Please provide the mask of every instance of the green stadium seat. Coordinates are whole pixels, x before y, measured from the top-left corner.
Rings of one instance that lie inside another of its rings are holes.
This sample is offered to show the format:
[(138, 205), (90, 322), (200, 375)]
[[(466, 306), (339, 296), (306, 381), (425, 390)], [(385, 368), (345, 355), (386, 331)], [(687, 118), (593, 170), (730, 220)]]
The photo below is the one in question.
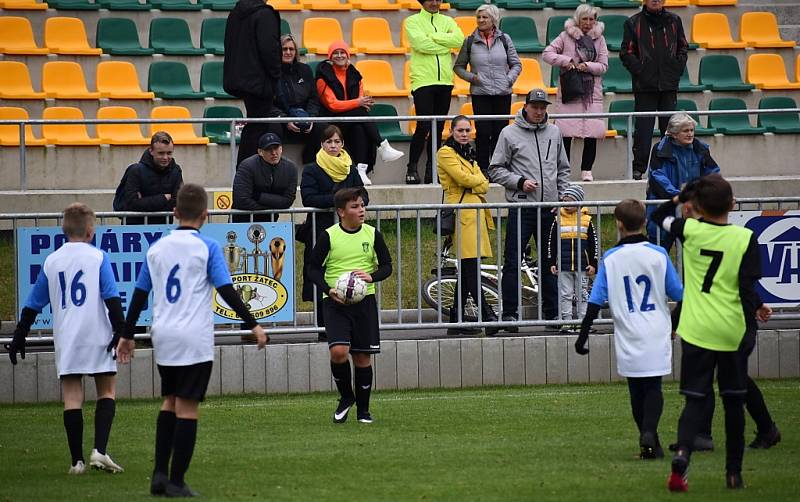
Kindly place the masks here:
[(559, 86), (560, 74), (560, 67), (554, 66), (551, 67), (550, 87), (557, 87)]
[(676, 110), (685, 111), (697, 122), (697, 126), (695, 128), (695, 136), (710, 136), (718, 132), (715, 128), (703, 127), (702, 125), (701, 118), (698, 114), (692, 113), (698, 111), (697, 103), (690, 99), (678, 99), (676, 105)]
[(215, 11), (232, 11), (236, 4), (236, 0), (207, 0), (203, 2), (205, 8)]
[[(291, 28), (287, 20), (281, 17), (280, 31), (281, 35), (288, 34), (292, 34)], [(303, 55), (307, 54), (307, 49), (304, 47), (297, 47), (298, 55)], [(296, 39), (300, 37), (295, 37), (296, 45), (300, 45), (300, 41)]]
[(700, 60), (699, 71), (699, 83), (709, 85), (711, 90), (716, 91), (746, 91), (754, 89), (755, 85), (744, 83), (738, 61), (735, 56), (729, 55), (712, 55), (704, 55)]
[(88, 0), (49, 0), (47, 3), (49, 7), (59, 10), (98, 10), (101, 8), (101, 4), (96, 2), (91, 2)]
[(636, 0), (594, 0), (590, 2), (594, 6), (602, 8), (638, 8), (641, 6), (641, 2)]
[[(381, 137), (390, 141), (411, 141), (411, 135), (403, 133), (399, 121), (388, 121), (384, 122), (376, 122), (377, 126), (380, 133)], [(381, 103), (377, 103), (370, 109), (369, 116), (398, 116), (398, 112), (393, 105)]]
[[(617, 130), (617, 135), (622, 136), (627, 136), (628, 126), (628, 117), (608, 117), (608, 130)], [(634, 112), (634, 100), (623, 99), (611, 102), (609, 106), (608, 112), (612, 113)], [(653, 137), (660, 137), (660, 131), (657, 126), (657, 121), (656, 119), (653, 131)], [(635, 127), (635, 117), (632, 125)]]
[(136, 0), (100, 0), (100, 3), (103, 8), (111, 10), (124, 11), (140, 11), (151, 10), (152, 6), (149, 2), (141, 3)]
[[(765, 127), (753, 127), (747, 114), (744, 113), (740, 114), (718, 115), (709, 115), (708, 122), (709, 127), (715, 128), (720, 132), (727, 135), (742, 135), (761, 134), (768, 131)], [(709, 111), (726, 110), (743, 110), (749, 108), (743, 99), (735, 98), (713, 98), (709, 104)]]
[(508, 10), (539, 10), (545, 8), (546, 4), (544, 0), (498, 0), (495, 4), (500, 8)]
[(308, 61), (306, 63), (311, 69), (312, 73), (315, 77), (316, 79), (316, 72), (317, 66), (324, 60), (320, 59), (316, 59), (318, 60)]
[(150, 23), (149, 38), (149, 46), (154, 49), (156, 53), (168, 55), (201, 55), (206, 53), (206, 49), (195, 47), (193, 45), (190, 31), (186, 20), (182, 18), (176, 18), (163, 17), (152, 19)]
[(128, 55), (132, 56), (145, 55), (152, 55), (155, 51), (150, 48), (143, 48), (140, 43), (137, 29), (133, 20), (125, 18), (100, 18), (97, 23), (96, 34), (97, 46), (102, 49), (104, 53), (115, 55)]
[(543, 51), (545, 46), (540, 43), (537, 28), (533, 18), (526, 16), (507, 16), (500, 19), (500, 30), (510, 36), (518, 53), (539, 53)]
[(226, 22), (226, 18), (219, 17), (217, 18), (207, 18), (203, 20), (201, 27), (200, 46), (210, 54), (220, 55), (224, 55), (224, 41)]
[(631, 75), (623, 65), (620, 59), (612, 56), (608, 61), (608, 70), (603, 76), (603, 92), (626, 93), (633, 93)]
[(627, 19), (627, 16), (619, 15), (602, 15), (597, 19), (605, 24), (604, 34), (607, 46), (609, 51), (619, 51), (621, 47), (623, 38), (624, 24)]
[(556, 9), (569, 9), (573, 10), (582, 3), (581, 0), (547, 0), (546, 2), (547, 6)]
[(209, 97), (220, 99), (235, 99), (234, 97), (226, 93), (223, 88), (223, 62), (219, 61), (206, 62), (201, 66), (200, 90), (205, 93)]
[[(230, 144), (230, 125), (227, 123), (203, 123), (202, 135), (208, 137), (211, 143), (215, 143)], [(243, 118), (243, 114), (240, 108), (234, 106), (221, 105), (217, 106), (210, 106), (204, 109), (204, 118)], [(235, 139), (238, 144), (241, 138), (238, 134)]]
[(710, 85), (699, 84), (695, 84), (691, 82), (688, 71), (688, 64), (684, 69), (684, 71), (679, 82), (679, 92), (701, 92), (708, 89)]
[(152, 62), (149, 68), (148, 81), (148, 90), (154, 92), (158, 98), (175, 99), (202, 99), (206, 97), (206, 93), (194, 91), (187, 67), (183, 63), (177, 62)]
[(484, 0), (454, 0), (449, 2), (450, 6), (455, 9), (461, 10), (465, 10), (474, 11), (480, 6), (486, 3)]
[[(770, 132), (778, 134), (795, 134), (800, 133), (800, 117), (797, 112), (789, 112), (785, 113), (765, 114), (758, 114), (757, 125), (760, 127), (764, 127)], [(780, 96), (781, 97), (764, 97), (759, 102), (759, 109), (768, 109), (797, 108), (797, 104), (793, 98)]]
[(151, 0), (153, 8), (162, 10), (163, 11), (195, 11), (203, 9), (203, 3), (193, 3), (189, 0)]
[(557, 16), (550, 16), (547, 21), (546, 42), (547, 45), (551, 44), (554, 39), (559, 36), (564, 29), (564, 24), (566, 20), (571, 18), (571, 16), (566, 16), (561, 15)]

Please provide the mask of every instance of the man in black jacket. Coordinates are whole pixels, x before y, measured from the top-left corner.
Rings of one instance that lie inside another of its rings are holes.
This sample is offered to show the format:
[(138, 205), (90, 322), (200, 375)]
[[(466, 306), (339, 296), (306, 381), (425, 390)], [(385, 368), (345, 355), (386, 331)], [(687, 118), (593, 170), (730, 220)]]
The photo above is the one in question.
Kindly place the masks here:
[[(620, 52), (621, 61), (631, 74), (635, 105), (635, 111), (674, 111), (676, 106), (679, 82), (686, 65), (688, 54), (688, 45), (680, 17), (663, 9), (664, 0), (646, 0), (642, 11), (632, 16), (625, 22), (622, 46)], [(633, 156), (633, 179), (640, 179), (647, 169), (655, 117), (636, 118), (634, 135)], [(669, 116), (660, 116), (658, 121), (662, 136), (666, 133)]]
[[(257, 154), (247, 158), (239, 164), (233, 183), (233, 209), (253, 211), (272, 209), (286, 209), (292, 205), (296, 196), (298, 174), (296, 165), (289, 160), (282, 158), (282, 143), (280, 137), (273, 133), (266, 133), (259, 140)], [(253, 216), (253, 221), (274, 221), (278, 219), (278, 214), (262, 214)], [(250, 222), (250, 215), (233, 215), (233, 222)]]
[[(243, 100), (248, 118), (257, 118), (268, 117), (272, 108), (276, 81), (280, 77), (281, 51), (279, 40), (280, 32), (280, 15), (263, 0), (239, 0), (227, 19), (224, 46), (225, 54), (223, 78), (223, 87), (226, 92)], [(268, 129), (267, 124), (246, 124), (242, 132), (237, 161), (239, 163), (256, 152), (258, 140)]]

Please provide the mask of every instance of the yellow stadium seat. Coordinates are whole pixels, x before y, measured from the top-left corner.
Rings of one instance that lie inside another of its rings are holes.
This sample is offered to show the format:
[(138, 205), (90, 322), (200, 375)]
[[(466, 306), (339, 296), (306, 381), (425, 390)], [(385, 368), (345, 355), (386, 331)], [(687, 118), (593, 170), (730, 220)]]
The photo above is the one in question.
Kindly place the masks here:
[(458, 16), (454, 18), (455, 21), (461, 30), (465, 37), (472, 35), (477, 28), (477, 21), (475, 15), (471, 16)]
[[(209, 138), (197, 136), (192, 123), (152, 123), (150, 126), (150, 136), (159, 131), (165, 131), (169, 133), (173, 139), (174, 144), (188, 144), (203, 145), (209, 143)], [(152, 108), (151, 115), (151, 119), (191, 119), (191, 114), (187, 108), (179, 106), (160, 106)]]
[(522, 66), (521, 72), (513, 87), (513, 93), (521, 95), (527, 95), (532, 89), (537, 88), (545, 89), (548, 94), (554, 94), (558, 91), (556, 87), (549, 87), (545, 85), (539, 63), (536, 59), (528, 58), (520, 58)]
[(689, 0), (666, 0), (666, 1), (663, 6), (670, 7), (688, 7), (690, 4)]
[(142, 91), (136, 70), (132, 63), (121, 61), (105, 61), (97, 64), (96, 77), (96, 86), (102, 97), (114, 99), (154, 99), (155, 95), (153, 92)]
[(410, 51), (410, 43), (408, 40), (405, 29), (405, 25), (406, 19), (403, 19), (400, 30), (400, 40), (401, 46), (407, 50), (408, 51)]
[(290, 0), (268, 0), (268, 4), (278, 11), (298, 11), (302, 10), (305, 6), (303, 2), (298, 2), (294, 3)]
[[(445, 120), (442, 135), (442, 142), (451, 134), (450, 127), (451, 120)], [(414, 134), (416, 127), (416, 121), (408, 121), (408, 126), (409, 134)], [(415, 110), (415, 106), (411, 105), (408, 112), (408, 116), (412, 116), (416, 115)]]
[(14, 16), (4, 16), (0, 18), (0, 52), (7, 54), (32, 55), (43, 54), (49, 53), (49, 49), (38, 47), (34, 39), (32, 29), (30, 22), (27, 18)]
[(363, 80), (363, 86), (365, 94), (378, 97), (404, 97), (408, 96), (410, 91), (406, 88), (402, 89), (397, 88), (391, 65), (388, 61), (380, 60), (361, 60), (356, 63), (355, 68), (362, 74)]
[(404, 64), (403, 83), (403, 87), (409, 90), (409, 92), (411, 91), (410, 70), (410, 60), (406, 60)]
[(454, 85), (453, 89), (451, 93), (454, 96), (464, 96), (469, 95), (470, 88), (469, 87), (469, 83), (458, 76), (454, 74)]
[[(20, 144), (19, 127), (15, 125), (2, 125), (0, 128), (0, 146), (17, 146)], [(23, 108), (15, 107), (0, 107), (0, 120), (4, 120), (29, 119), (27, 111)], [(25, 125), (25, 142), (26, 146), (44, 146), (47, 142), (43, 139), (34, 137), (31, 125)]]
[(691, 4), (698, 6), (734, 6), (737, 4), (737, 0), (691, 0)]
[(354, 0), (352, 4), (355, 9), (367, 11), (394, 11), (399, 10), (403, 5), (399, 2), (395, 2), (393, 3), (388, 0)]
[(352, 46), (357, 47), (359, 51), (368, 54), (405, 54), (407, 50), (394, 44), (388, 21), (380, 17), (365, 17), (355, 19), (352, 24)]
[[(516, 116), (517, 113), (523, 108), (525, 104), (524, 100), (520, 101), (517, 101), (513, 103), (512, 104), (510, 110), (511, 115)], [(513, 119), (509, 120), (509, 124), (513, 124), (515, 118), (511, 118)]]
[(92, 92), (88, 91), (83, 73), (80, 64), (74, 62), (60, 61), (52, 61), (44, 64), (42, 68), (42, 90), (50, 97), (54, 97), (60, 99), (99, 99), (102, 95), (98, 92)]
[(692, 41), (707, 49), (738, 49), (747, 47), (746, 42), (734, 41), (732, 37), (727, 17), (723, 14), (719, 13), (701, 13), (694, 15), (692, 22)]
[(353, 9), (353, 5), (349, 1), (341, 2), (338, 0), (308, 0), (305, 4), (305, 8), (308, 9), (318, 11), (349, 11)]
[(789, 82), (783, 60), (781, 56), (777, 54), (754, 54), (749, 56), (747, 63), (746, 77), (748, 83), (754, 84), (758, 89), (777, 90), (781, 90), (800, 89), (800, 82)]
[(0, 8), (11, 10), (48, 10), (48, 4), (43, 2), (39, 3), (34, 0), (0, 0)]
[[(150, 139), (144, 137), (141, 133), (140, 123), (115, 123), (113, 124), (97, 124), (97, 134), (103, 144), (120, 145), (150, 145)], [(110, 106), (106, 107), (100, 107), (97, 112), (97, 119), (110, 119), (129, 120), (138, 118), (136, 112), (133, 108), (120, 106)]]
[(27, 67), (24, 63), (11, 61), (0, 61), (0, 99), (45, 99), (47, 96), (45, 92), (37, 92), (33, 90), (29, 72)]
[(72, 17), (51, 17), (46, 20), (44, 32), (45, 44), (51, 53), (74, 55), (98, 55), (102, 54), (102, 49), (90, 47), (88, 41), (83, 22), (81, 19)]
[(768, 12), (747, 12), (742, 14), (740, 21), (740, 39), (750, 47), (763, 48), (772, 48), (793, 47), (797, 44), (795, 41), (783, 40), (780, 35), (775, 14)]
[[(48, 144), (71, 146), (93, 146), (102, 144), (98, 137), (89, 137), (85, 124), (44, 124), (42, 127), (43, 135)], [(84, 119), (83, 114), (79, 108), (69, 107), (49, 107), (44, 109), (43, 116), (43, 120), (79, 120)]]
[(795, 79), (796, 81), (800, 81), (800, 55), (798, 55), (795, 62)]
[[(311, 17), (304, 20), (302, 33), (303, 45), (309, 53), (327, 55), (328, 49), (331, 43), (338, 40), (344, 40), (344, 38), (341, 26), (337, 19), (324, 17)], [(353, 48), (351, 48), (351, 53), (358, 52)]]

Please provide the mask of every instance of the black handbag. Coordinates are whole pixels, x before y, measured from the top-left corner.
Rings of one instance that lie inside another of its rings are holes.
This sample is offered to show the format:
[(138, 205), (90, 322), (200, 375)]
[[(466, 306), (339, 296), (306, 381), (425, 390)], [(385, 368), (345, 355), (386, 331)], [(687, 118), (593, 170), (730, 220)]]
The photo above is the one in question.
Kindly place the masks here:
[(563, 70), (560, 74), (559, 81), (559, 88), (561, 93), (562, 103), (568, 103), (581, 99), (584, 93), (583, 79), (581, 73), (576, 69), (571, 69), (564, 72)]
[[(455, 231), (456, 219), (456, 209), (447, 208), (440, 211), (440, 231), (442, 236), (446, 236), (453, 235)], [(463, 200), (466, 190), (462, 191), (462, 195), (458, 203), (460, 204)], [(442, 194), (442, 202), (444, 202), (444, 191)], [(436, 228), (434, 225), (433, 231), (436, 233)]]

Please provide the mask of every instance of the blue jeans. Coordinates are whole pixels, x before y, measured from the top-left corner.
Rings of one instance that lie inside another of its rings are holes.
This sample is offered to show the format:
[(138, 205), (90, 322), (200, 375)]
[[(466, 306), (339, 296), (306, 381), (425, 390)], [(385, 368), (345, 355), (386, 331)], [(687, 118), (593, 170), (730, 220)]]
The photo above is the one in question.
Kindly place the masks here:
[[(535, 239), (540, 229), (537, 218), (537, 208), (511, 208), (507, 217), (502, 282), (502, 314), (517, 316), (518, 312), (518, 286), (520, 278), (520, 256), (532, 237)], [(539, 291), (539, 295), (542, 302), (542, 312), (545, 319), (556, 319), (558, 315), (557, 305), (558, 295), (558, 285), (556, 277), (542, 267), (544, 261), (540, 255), (538, 261), (542, 277)], [(541, 248), (542, 255), (546, 255), (547, 235), (554, 221), (554, 217), (549, 208), (541, 208)], [(517, 228), (518, 212), (520, 219), (520, 240), (517, 239)]]

